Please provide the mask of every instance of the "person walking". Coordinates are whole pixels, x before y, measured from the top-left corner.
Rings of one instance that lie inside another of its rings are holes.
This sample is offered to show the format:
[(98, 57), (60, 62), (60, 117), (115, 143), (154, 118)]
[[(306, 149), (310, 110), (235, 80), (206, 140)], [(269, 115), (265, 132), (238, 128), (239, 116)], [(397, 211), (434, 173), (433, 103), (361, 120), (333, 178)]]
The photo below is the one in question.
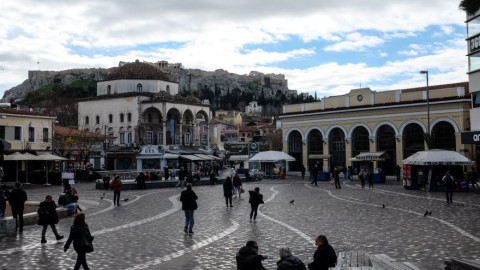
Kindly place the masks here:
[(169, 176), (169, 171), (168, 166), (165, 166), (164, 169), (164, 173), (165, 181), (169, 180), (170, 174)]
[(233, 178), (234, 193), (238, 193), (238, 197), (239, 199), (241, 198), (242, 188), (242, 183), (239, 175), (237, 172)]
[(328, 242), (327, 238), (323, 235), (319, 235), (315, 240), (315, 244), (317, 248), (314, 254), (314, 259), (312, 263), (308, 264), (308, 270), (327, 270), (331, 267), (335, 267), (337, 260), (337, 256), (334, 250)]
[(120, 176), (116, 176), (113, 180), (111, 184), (112, 188), (114, 192), (114, 197), (113, 202), (114, 200), (114, 205), (120, 206), (120, 202), (119, 204), (120, 199), (120, 195), (122, 188), (122, 181), (120, 180)]
[(254, 190), (250, 190), (249, 193), (250, 195), (249, 202), (251, 205), (250, 219), (250, 223), (256, 223), (256, 219), (259, 205), (264, 203), (262, 194), (260, 194), (260, 188), (256, 186)]
[(365, 180), (366, 174), (364, 170), (365, 169), (361, 169), (359, 175), (358, 175), (361, 185), (362, 189), (364, 189), (365, 185)]
[(280, 259), (277, 263), (277, 270), (306, 270), (305, 264), (298, 258), (292, 255), (291, 250), (287, 247), (282, 247), (279, 249), (279, 253)]
[(182, 210), (184, 210), (185, 214), (185, 221), (184, 232), (186, 233), (193, 234), (194, 218), (194, 212), (198, 207), (196, 200), (198, 199), (198, 198), (195, 192), (193, 191), (192, 186), (189, 182), (186, 186), (186, 190), (181, 192), (180, 200), (182, 203)]
[(453, 192), (454, 182), (454, 178), (450, 175), (450, 171), (447, 171), (445, 175), (442, 179), (444, 185), (446, 196), (447, 203), (452, 204), (453, 202), (452, 197), (453, 199)]
[(175, 186), (178, 187), (180, 186), (183, 191), (185, 177), (186, 171), (185, 173), (184, 167), (181, 167), (181, 168), (178, 173), (179, 183)]
[(336, 168), (334, 168), (333, 172), (333, 176), (335, 184), (335, 188), (340, 189), (341, 189), (339, 177), (339, 170)]
[(311, 185), (315, 184), (315, 186), (317, 186), (318, 176), (319, 171), (317, 165), (318, 164), (315, 164), (311, 172)]
[(478, 177), (479, 177), (477, 172), (475, 168), (473, 166), (469, 175), (469, 176), (472, 188), (473, 191), (475, 188), (475, 186), (476, 184), (478, 188), (477, 180), (478, 182)]
[(397, 164), (395, 168), (396, 168), (396, 177), (397, 181), (401, 181), (400, 180), (401, 167)]
[(242, 247), (236, 255), (237, 270), (267, 270), (262, 266), (262, 261), (268, 258), (266, 255), (258, 255), (259, 248), (257, 242), (253, 241), (248, 241), (245, 246)]
[(368, 173), (368, 180), (369, 188), (372, 188), (373, 190), (373, 182), (374, 178), (373, 180), (374, 176), (373, 171), (370, 169)]
[(19, 183), (15, 183), (15, 187), (10, 193), (8, 197), (8, 201), (11, 207), (12, 215), (12, 216), (16, 221), (16, 225), (15, 230), (17, 230), (17, 227), (19, 232), (23, 232), (24, 219), (23, 216), (24, 209), (24, 205), (28, 198), (26, 192), (21, 188), (21, 184)]
[(301, 172), (302, 179), (303, 181), (305, 176), (306, 170), (306, 169), (304, 165), (302, 163)]
[(50, 226), (55, 236), (57, 241), (64, 238), (64, 236), (58, 234), (56, 227), (56, 224), (58, 224), (59, 220), (56, 210), (57, 206), (53, 200), (51, 195), (47, 195), (44, 201), (40, 203), (38, 212), (39, 218), (37, 224), (43, 226), (41, 237), (41, 243), (47, 243), (45, 236), (48, 226)]
[(232, 203), (233, 189), (233, 185), (232, 181), (230, 177), (227, 177), (224, 182), (223, 185), (224, 196), (225, 198), (226, 203), (226, 207), (228, 207), (230, 202), (230, 207), (233, 207)]
[[(74, 270), (79, 270), (81, 265), (85, 270), (89, 270), (86, 259), (86, 253), (92, 252), (93, 248), (91, 244), (94, 238), (91, 234), (88, 225), (85, 221), (85, 213), (78, 213), (73, 220), (73, 224), (70, 229), (70, 233), (67, 241), (64, 246), (64, 252), (67, 252), (72, 241), (74, 249), (77, 253), (77, 257), (75, 267), (74, 265)], [(91, 249), (87, 248), (89, 247), (85, 245), (87, 240), (90, 245)]]
[(104, 190), (108, 190), (109, 189), (110, 179), (109, 175), (107, 174), (103, 177), (104, 189)]

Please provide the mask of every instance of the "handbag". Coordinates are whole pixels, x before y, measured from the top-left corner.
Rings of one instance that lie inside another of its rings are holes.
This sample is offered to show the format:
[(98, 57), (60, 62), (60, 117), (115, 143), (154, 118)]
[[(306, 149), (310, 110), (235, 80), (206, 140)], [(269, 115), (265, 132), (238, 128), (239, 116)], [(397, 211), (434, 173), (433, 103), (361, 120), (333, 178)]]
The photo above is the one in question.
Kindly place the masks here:
[[(94, 250), (93, 246), (92, 241), (89, 240), (85, 233), (83, 233), (82, 238), (82, 244), (83, 248), (86, 253), (90, 253), (94, 251)], [(93, 236), (92, 239), (93, 241)]]

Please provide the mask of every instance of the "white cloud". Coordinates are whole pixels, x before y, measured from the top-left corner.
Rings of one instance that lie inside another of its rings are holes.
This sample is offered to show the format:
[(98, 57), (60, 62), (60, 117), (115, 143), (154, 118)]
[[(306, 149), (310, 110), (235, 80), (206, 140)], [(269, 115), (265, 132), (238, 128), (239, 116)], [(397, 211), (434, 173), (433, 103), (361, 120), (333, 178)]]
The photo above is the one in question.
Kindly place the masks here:
[(375, 36), (365, 36), (360, 33), (352, 33), (347, 35), (345, 41), (340, 42), (330, 46), (328, 46), (323, 50), (328, 51), (337, 51), (335, 52), (344, 51), (362, 51), (366, 49), (364, 48), (370, 47), (374, 47), (383, 44), (384, 40), (379, 38)]
[(410, 50), (408, 51), (399, 51), (398, 54), (403, 55), (410, 56), (414, 56), (418, 55), (418, 52), (414, 50)]

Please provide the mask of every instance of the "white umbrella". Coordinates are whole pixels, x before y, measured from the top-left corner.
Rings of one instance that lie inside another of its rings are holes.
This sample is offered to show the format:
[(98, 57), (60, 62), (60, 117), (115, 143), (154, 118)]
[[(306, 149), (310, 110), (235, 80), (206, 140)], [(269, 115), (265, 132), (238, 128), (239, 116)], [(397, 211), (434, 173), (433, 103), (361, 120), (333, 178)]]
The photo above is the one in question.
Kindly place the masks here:
[[(27, 153), (22, 154), (18, 152), (14, 152), (14, 153), (9, 155), (5, 155), (4, 161), (16, 161), (16, 182), (18, 182), (18, 161), (22, 161), (35, 160), (37, 156)], [(28, 183), (28, 178), (26, 178), (27, 183)], [(26, 177), (27, 177), (28, 173), (26, 173)]]
[(264, 152), (260, 152), (248, 160), (250, 161), (269, 162), (274, 162), (282, 160), (289, 161), (293, 161), (297, 160), (293, 157), (283, 152), (277, 151), (266, 151)]
[(416, 153), (403, 160), (403, 164), (408, 165), (473, 165), (474, 161), (469, 160), (468, 158), (454, 151), (443, 150), (439, 149), (431, 149), (433, 150), (415, 152)]

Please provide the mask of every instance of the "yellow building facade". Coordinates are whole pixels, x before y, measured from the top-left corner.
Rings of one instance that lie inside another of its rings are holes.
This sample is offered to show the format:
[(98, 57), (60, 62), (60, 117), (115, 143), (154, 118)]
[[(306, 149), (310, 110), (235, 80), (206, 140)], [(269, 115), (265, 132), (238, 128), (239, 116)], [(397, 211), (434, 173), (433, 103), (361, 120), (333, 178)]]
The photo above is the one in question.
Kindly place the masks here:
[(382, 168), (386, 174), (393, 174), (396, 165), (401, 165), (403, 160), (415, 152), (430, 149), (424, 139), (424, 133), (430, 133), (432, 138), (432, 148), (452, 150), (471, 158), (475, 152), (472, 145), (461, 144), (461, 132), (470, 130), (469, 111), (471, 107), (471, 98), (468, 89), (468, 82), (454, 84), (430, 86), (428, 92), (426, 87), (379, 92), (366, 88), (351, 90), (348, 94), (323, 98), (318, 102), (283, 106), (283, 112), (279, 117), (283, 134), (283, 151), (295, 157), (297, 161), (289, 163), (288, 171), (299, 171), (303, 164), (307, 169), (314, 164), (319, 164), (324, 171), (336, 167), (342, 168), (350, 166), (356, 167), (363, 166), (350, 160), (361, 153), (370, 152), (384, 153), (386, 157), (385, 161), (374, 162), (372, 166)]

